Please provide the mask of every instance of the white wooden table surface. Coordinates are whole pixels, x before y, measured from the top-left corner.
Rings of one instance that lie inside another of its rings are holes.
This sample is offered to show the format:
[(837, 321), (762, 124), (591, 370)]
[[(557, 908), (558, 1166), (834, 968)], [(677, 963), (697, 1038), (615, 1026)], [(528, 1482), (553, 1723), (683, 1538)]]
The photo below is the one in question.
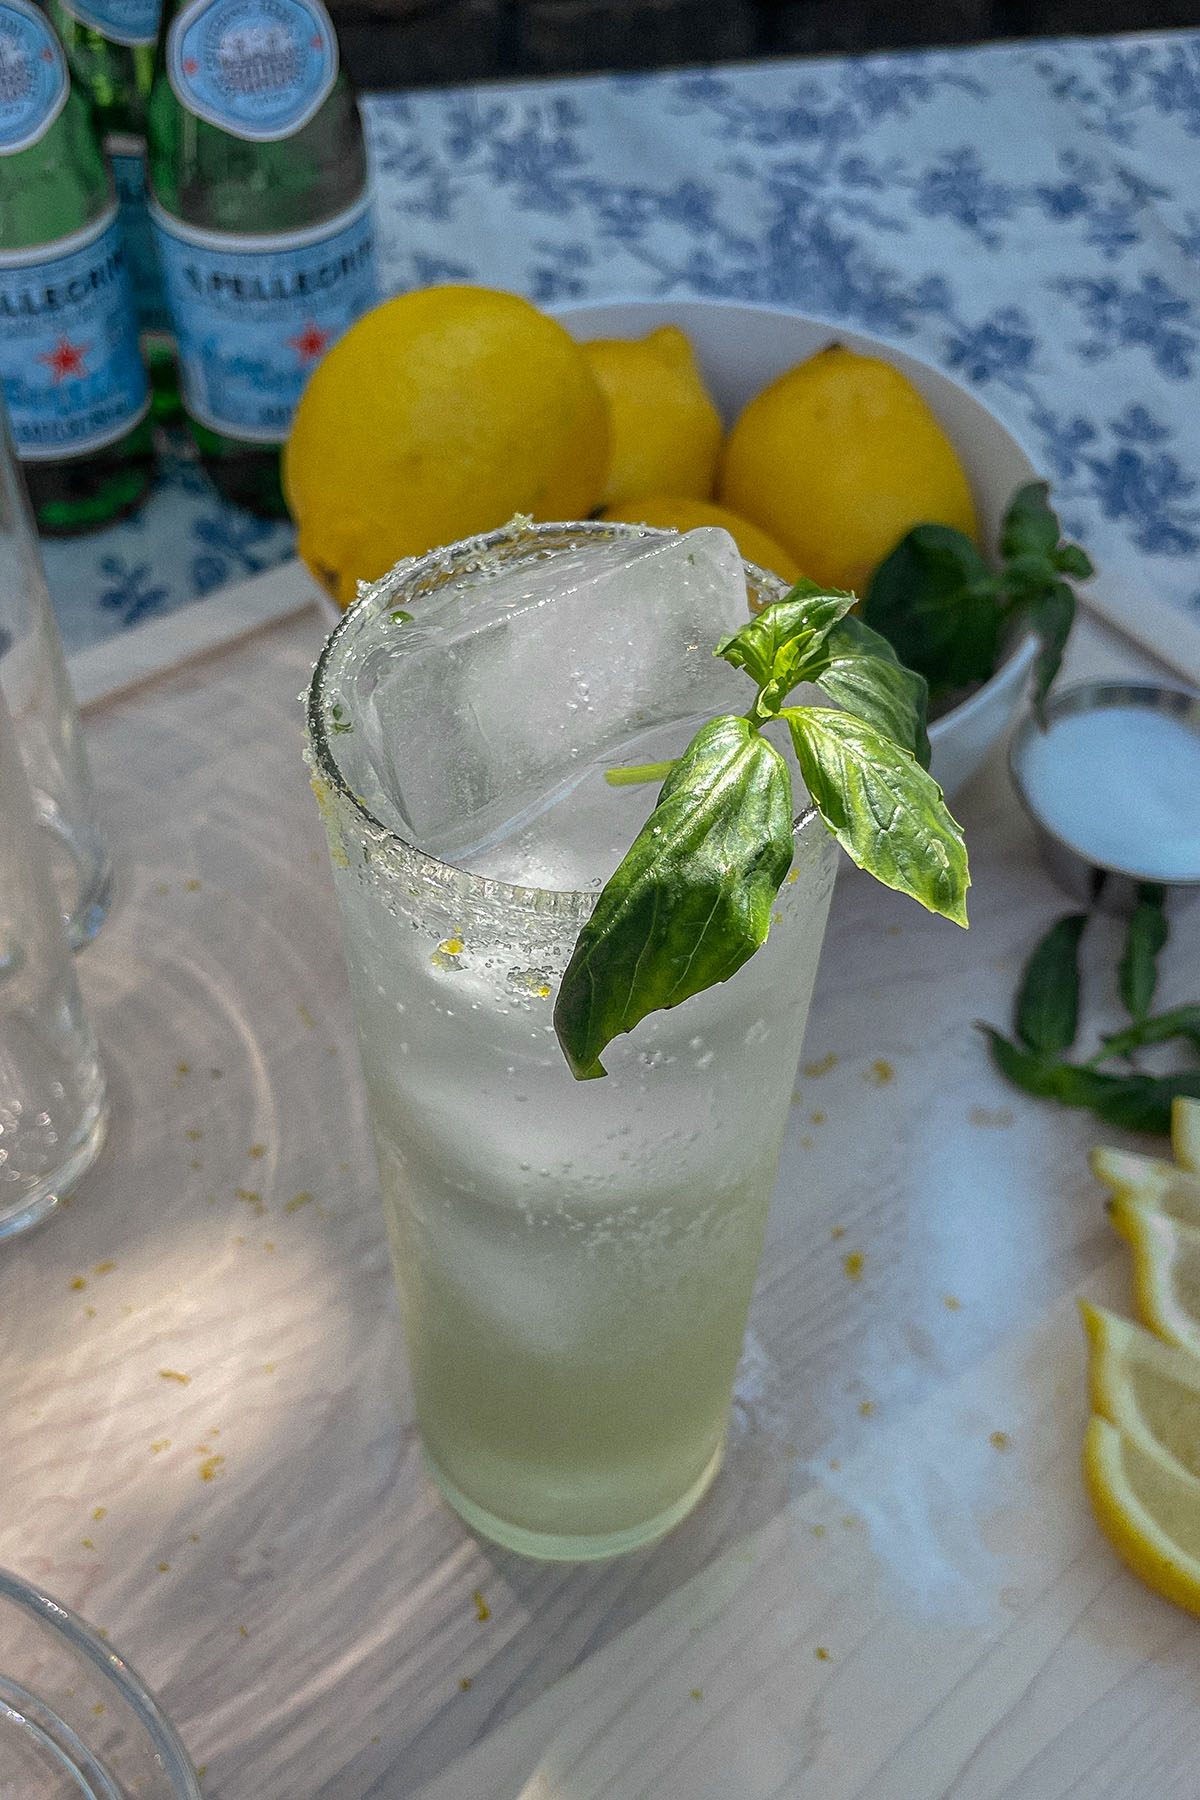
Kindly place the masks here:
[[(1037, 937), (1069, 904), (1042, 871), (997, 756), (959, 800), (973, 855), (972, 930), (963, 934), (847, 870), (839, 879), (737, 1396), (730, 1459), (705, 1504), (659, 1548), (583, 1570), (538, 1566), (476, 1540), (437, 1499), (421, 1473), (321, 830), (301, 759), (300, 694), (324, 630), (312, 607), (88, 708), (87, 735), (120, 877), (115, 912), (78, 967), (110, 1071), (115, 1121), (102, 1161), (61, 1217), (0, 1253), (0, 1559), (103, 1626), (159, 1693), (218, 1800), (766, 1800), (767, 1795), (862, 1800), (1145, 1800), (1200, 1792), (1200, 1625), (1145, 1591), (1117, 1564), (1090, 1519), (1077, 1471), (1085, 1412), (1079, 1292), (1129, 1307), (1127, 1265), (1085, 1161), (1091, 1142), (1120, 1135), (1007, 1089), (990, 1068), (973, 1019), (1006, 1025), (1020, 968)], [(1178, 908), (1163, 965), (1162, 1001), (1196, 999), (1200, 906)], [(1117, 639), (1091, 627), (1073, 645), (1075, 673), (1147, 666)], [(1120, 930), (1101, 924), (1088, 963), (1111, 971)], [(1114, 1018), (1103, 972), (1088, 995), (1093, 1028)]]

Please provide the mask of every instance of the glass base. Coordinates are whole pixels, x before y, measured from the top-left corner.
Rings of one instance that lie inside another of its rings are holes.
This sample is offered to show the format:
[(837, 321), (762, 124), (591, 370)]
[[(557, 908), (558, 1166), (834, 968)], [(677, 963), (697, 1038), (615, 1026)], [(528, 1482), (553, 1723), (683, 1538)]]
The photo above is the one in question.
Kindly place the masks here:
[(656, 1542), (685, 1518), (701, 1500), (718, 1473), (724, 1457), (725, 1444), (723, 1439), (698, 1478), (672, 1506), (647, 1520), (618, 1532), (576, 1536), (532, 1531), (494, 1515), (471, 1500), (444, 1474), (423, 1446), (426, 1467), (446, 1501), (470, 1527), (498, 1545), (537, 1560), (561, 1562), (584, 1562), (604, 1560), (636, 1550)]
[(39, 1181), (16, 1202), (6, 1204), (0, 1191), (0, 1242), (39, 1225), (59, 1208), (63, 1200), (91, 1168), (104, 1144), (108, 1121), (108, 1105), (102, 1101), (86, 1134), (77, 1144), (65, 1163)]

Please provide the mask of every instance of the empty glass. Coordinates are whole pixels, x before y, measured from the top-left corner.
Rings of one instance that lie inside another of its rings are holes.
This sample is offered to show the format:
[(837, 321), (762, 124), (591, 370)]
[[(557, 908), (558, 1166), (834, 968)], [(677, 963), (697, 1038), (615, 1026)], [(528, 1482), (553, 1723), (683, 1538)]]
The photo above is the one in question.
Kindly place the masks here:
[(12, 446), (6, 413), (0, 398), (0, 686), (14, 722), (43, 834), (47, 839), (52, 876), (71, 946), (77, 949), (95, 934), (106, 915), (111, 892), (111, 867), (107, 847), (96, 818), (92, 787), (74, 698), (47, 586), (26, 488)]
[(4, 697), (0, 692), (0, 1239), (15, 1234), (49, 1215), (92, 1164), (103, 1142), (107, 1114), (104, 1079), (92, 1030), (84, 1014), (43, 833), (38, 826), (32, 793)]

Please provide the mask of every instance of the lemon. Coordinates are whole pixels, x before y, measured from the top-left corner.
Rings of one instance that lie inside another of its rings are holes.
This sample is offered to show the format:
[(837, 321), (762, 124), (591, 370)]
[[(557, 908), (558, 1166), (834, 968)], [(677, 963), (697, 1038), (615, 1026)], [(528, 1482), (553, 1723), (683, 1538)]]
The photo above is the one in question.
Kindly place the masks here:
[(1084, 1448), (1084, 1480), (1098, 1522), (1122, 1561), (1151, 1588), (1189, 1612), (1200, 1612), (1200, 1482), (1164, 1452), (1130, 1438), (1107, 1420), (1094, 1415), (1087, 1429)]
[(505, 523), (517, 512), (542, 520), (585, 518), (599, 504), (608, 456), (608, 408), (585, 354), (564, 329), (515, 294), (472, 286), (441, 286), (399, 295), (360, 318), (320, 362), (299, 402), (285, 451), (284, 486), (297, 525), (299, 555), (343, 605), (351, 603), (359, 579), (374, 579), (399, 559)]
[(1172, 1103), (1171, 1126), (1172, 1148), (1177, 1163), (1184, 1169), (1200, 1175), (1200, 1100), (1185, 1096), (1177, 1096)]
[(748, 403), (728, 436), (718, 477), (717, 500), (762, 527), (794, 554), (804, 574), (819, 583), (863, 593), (874, 569), (909, 529), (920, 523), (942, 523), (976, 537), (975, 511), (967, 479), (954, 448), (922, 396), (893, 365), (834, 344), (782, 375)]
[(1165, 1339), (1200, 1356), (1200, 1227), (1188, 1224), (1122, 1193), (1111, 1202), (1110, 1216), (1116, 1229), (1126, 1239), (1132, 1252), (1134, 1292), (1138, 1314), (1144, 1324)]
[(795, 582), (800, 572), (792, 555), (758, 527), (712, 502), (665, 494), (653, 494), (605, 508), (603, 518), (683, 531), (705, 526), (716, 526), (729, 532), (744, 559), (774, 573), (787, 582)]
[(1148, 1440), (1175, 1458), (1193, 1476), (1200, 1479), (1200, 1358), (1163, 1340), (1137, 1324), (1106, 1309), (1081, 1300), (1080, 1309), (1089, 1342), (1089, 1383), (1091, 1408), (1144, 1447)]
[(687, 337), (678, 327), (667, 325), (639, 340), (597, 339), (585, 343), (582, 348), (608, 401), (611, 433), (610, 459), (601, 501), (606, 507), (643, 494), (670, 494), (702, 499), (712, 494), (722, 436), (721, 420), (705, 387)]
[(1110, 1188), (1115, 1198), (1128, 1198), (1145, 1209), (1163, 1212), (1187, 1224), (1200, 1227), (1200, 1176), (1180, 1168), (1172, 1163), (1135, 1152), (1106, 1147), (1099, 1147), (1092, 1152), (1090, 1160), (1093, 1173)]

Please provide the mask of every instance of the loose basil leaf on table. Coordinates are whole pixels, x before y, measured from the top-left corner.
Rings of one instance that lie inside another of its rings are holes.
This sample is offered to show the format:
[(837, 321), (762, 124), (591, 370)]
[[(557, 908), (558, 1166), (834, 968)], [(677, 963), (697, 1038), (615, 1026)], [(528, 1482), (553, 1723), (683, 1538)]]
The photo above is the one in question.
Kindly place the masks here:
[(1118, 969), (1119, 988), (1122, 1000), (1131, 1018), (1135, 1021), (1147, 1016), (1158, 980), (1157, 959), (1167, 940), (1169, 929), (1165, 914), (1165, 895), (1162, 886), (1146, 883), (1139, 888), (1135, 908), (1130, 920), (1123, 953)]
[(1015, 1043), (990, 1026), (982, 1025), (994, 1063), (1006, 1079), (1030, 1095), (1090, 1110), (1107, 1123), (1131, 1131), (1169, 1135), (1172, 1100), (1179, 1095), (1200, 1096), (1200, 1067), (1159, 1075), (1132, 1068), (1118, 1074), (1099, 1069), (1098, 1064), (1134, 1057), (1140, 1049), (1180, 1041), (1200, 1055), (1200, 1005), (1181, 1005), (1153, 1016), (1148, 1012), (1157, 981), (1157, 959), (1169, 936), (1162, 887), (1145, 883), (1127, 929), (1117, 976), (1119, 992), (1132, 1021), (1128, 1027), (1104, 1036), (1094, 1056), (1075, 1064), (1063, 1054), (1077, 1041), (1080, 994), (1079, 946), (1089, 915), (1075, 913), (1059, 919), (1036, 946), (1024, 970), (1014, 1009)]
[(1132, 1026), (1104, 1038), (1100, 1060), (1129, 1056), (1138, 1049), (1171, 1042), (1185, 1041), (1200, 1053), (1200, 1005), (1183, 1005), (1158, 1015), (1145, 1015)]
[(1088, 917), (1086, 913), (1069, 915), (1057, 921), (1035, 950), (1026, 967), (1017, 998), (1014, 1022), (1018, 1038), (1031, 1051), (1052, 1054), (1071, 1047), (1077, 1037), (1080, 990), (1078, 947)]
[(1105, 1122), (1126, 1130), (1169, 1135), (1172, 1100), (1178, 1095), (1200, 1096), (1200, 1069), (1162, 1077), (1140, 1074), (1118, 1076), (1067, 1062), (1047, 1053), (1026, 1049), (1010, 1041), (992, 1027), (981, 1025), (997, 1068), (1014, 1085), (1034, 1097), (1052, 1100), (1069, 1107), (1089, 1109)]
[(668, 1008), (733, 974), (765, 940), (775, 896), (791, 865), (793, 820), (791, 778), (781, 754), (743, 718), (729, 715), (705, 724), (673, 767), (652, 813), (583, 927), (561, 985), (553, 1019), (560, 1041), (577, 1079), (604, 1076), (599, 1054), (614, 1036), (629, 1030), (651, 1011)]

